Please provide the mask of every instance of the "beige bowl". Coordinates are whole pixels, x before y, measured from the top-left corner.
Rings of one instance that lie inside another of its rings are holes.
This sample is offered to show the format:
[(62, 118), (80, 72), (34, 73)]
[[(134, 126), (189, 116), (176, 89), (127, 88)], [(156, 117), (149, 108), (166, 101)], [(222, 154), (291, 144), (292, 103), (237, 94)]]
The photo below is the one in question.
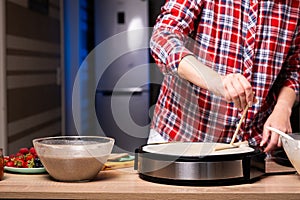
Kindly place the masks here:
[(298, 134), (290, 134), (291, 137), (295, 139), (294, 140), (285, 138), (286, 137), (280, 136), (280, 137), (282, 141), (283, 147), (289, 159), (293, 166), (300, 175), (300, 135)]
[(33, 144), (40, 159), (45, 168), (51, 177), (59, 181), (72, 181), (70, 182), (79, 181), (87, 181), (91, 180), (96, 177), (103, 167), (108, 158), (111, 153), (114, 143), (114, 139), (106, 137), (92, 136), (60, 136), (58, 137), (50, 137), (34, 139)]

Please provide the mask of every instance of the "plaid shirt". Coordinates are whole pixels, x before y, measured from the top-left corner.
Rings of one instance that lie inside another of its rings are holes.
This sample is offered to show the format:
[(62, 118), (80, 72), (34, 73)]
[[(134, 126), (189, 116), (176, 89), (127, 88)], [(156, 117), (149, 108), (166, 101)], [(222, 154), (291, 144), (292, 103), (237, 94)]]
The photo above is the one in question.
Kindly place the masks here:
[[(200, 61), (212, 68), (221, 75), (232, 73), (242, 73), (251, 84), (258, 102), (249, 109), (238, 136), (238, 140), (248, 140), (253, 146), (260, 143), (264, 123), (273, 110), (280, 87), (287, 86), (294, 89), (299, 98), (300, 66), (300, 0), (245, 0), (241, 1), (229, 0), (224, 1), (208, 0), (167, 0), (157, 21), (150, 42), (151, 52), (164, 77), (159, 97), (154, 112), (151, 128), (160, 133), (168, 141), (197, 141), (230, 142), (232, 136), (242, 113), (235, 108), (232, 103), (228, 103), (223, 99), (179, 77), (177, 72), (178, 64), (184, 56), (191, 54), (196, 55)], [(196, 43), (192, 46), (188, 39), (194, 30)]]

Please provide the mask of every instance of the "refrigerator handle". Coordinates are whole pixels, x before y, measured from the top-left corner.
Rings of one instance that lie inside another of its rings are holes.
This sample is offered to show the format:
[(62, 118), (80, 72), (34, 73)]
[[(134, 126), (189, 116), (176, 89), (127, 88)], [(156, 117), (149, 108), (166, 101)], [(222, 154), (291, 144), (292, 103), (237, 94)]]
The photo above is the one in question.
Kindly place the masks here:
[(121, 95), (141, 95), (143, 92), (143, 88), (139, 87), (131, 87), (127, 88), (120, 88), (112, 90), (105, 90), (97, 89), (96, 92), (98, 94), (102, 94), (104, 96)]

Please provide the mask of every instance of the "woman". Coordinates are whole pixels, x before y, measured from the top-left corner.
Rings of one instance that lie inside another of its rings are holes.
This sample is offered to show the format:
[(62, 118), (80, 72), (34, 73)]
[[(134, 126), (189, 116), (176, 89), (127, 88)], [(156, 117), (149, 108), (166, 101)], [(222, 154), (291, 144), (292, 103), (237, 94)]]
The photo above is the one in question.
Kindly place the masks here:
[[(148, 142), (175, 141), (201, 141), (230, 142), (241, 115), (241, 111), (248, 105), (249, 107), (246, 117), (238, 136), (238, 141), (247, 140), (253, 146), (265, 146), (265, 153), (281, 145), (277, 134), (269, 131), (266, 127), (271, 126), (287, 133), (292, 132), (290, 121), (291, 110), (299, 96), (300, 68), (300, 1), (267, 1), (247, 0), (243, 1), (181, 0), (167, 0), (156, 22), (150, 44), (152, 54), (160, 69), (165, 74), (158, 100), (155, 109)], [(191, 43), (190, 36), (196, 41)]]

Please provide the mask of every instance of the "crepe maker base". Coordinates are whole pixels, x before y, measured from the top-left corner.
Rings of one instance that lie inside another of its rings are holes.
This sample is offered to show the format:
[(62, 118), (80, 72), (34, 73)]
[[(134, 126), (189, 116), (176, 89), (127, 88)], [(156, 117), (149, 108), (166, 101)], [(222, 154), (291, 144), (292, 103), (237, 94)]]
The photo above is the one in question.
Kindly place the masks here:
[(220, 180), (182, 180), (170, 179), (158, 178), (150, 176), (145, 175), (141, 173), (139, 173), (139, 177), (144, 180), (147, 181), (155, 183), (170, 185), (187, 186), (222, 186), (237, 185), (244, 184), (253, 183), (262, 178), (264, 176), (260, 176), (250, 179), (240, 178), (236, 178)]
[[(262, 178), (265, 174), (265, 153), (259, 149), (255, 149), (254, 152), (238, 154), (197, 157), (196, 156), (188, 157), (181, 156), (181, 157), (161, 154), (151, 153), (143, 151), (143, 146), (136, 150), (135, 163), (135, 170), (137, 170), (140, 178), (146, 181), (163, 184), (193, 186), (211, 186), (232, 185), (252, 183)], [(164, 166), (162, 167), (156, 167), (158, 166)]]

